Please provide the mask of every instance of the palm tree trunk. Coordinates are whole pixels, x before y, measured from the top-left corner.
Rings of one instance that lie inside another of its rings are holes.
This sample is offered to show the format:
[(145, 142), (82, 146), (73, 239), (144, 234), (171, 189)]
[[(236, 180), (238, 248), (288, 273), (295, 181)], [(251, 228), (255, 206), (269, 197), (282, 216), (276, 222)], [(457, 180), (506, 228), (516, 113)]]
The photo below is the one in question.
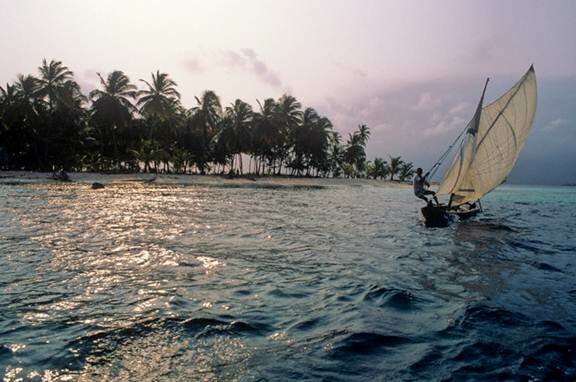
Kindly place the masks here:
[(118, 169), (119, 165), (118, 152), (116, 135), (114, 131), (114, 127), (113, 125), (112, 140), (113, 138), (114, 152), (114, 159), (116, 163), (116, 166)]

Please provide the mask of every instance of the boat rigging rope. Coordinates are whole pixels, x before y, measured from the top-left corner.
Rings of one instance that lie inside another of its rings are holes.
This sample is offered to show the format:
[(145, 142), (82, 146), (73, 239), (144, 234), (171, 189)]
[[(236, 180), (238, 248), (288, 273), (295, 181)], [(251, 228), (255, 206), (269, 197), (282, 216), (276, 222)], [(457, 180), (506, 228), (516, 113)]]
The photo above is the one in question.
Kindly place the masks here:
[(460, 140), (464, 133), (468, 130), (469, 126), (467, 124), (465, 128), (462, 132), (461, 132), (453, 142), (448, 148), (440, 157), (430, 169), (428, 172), (429, 174), (429, 179), (431, 179), (435, 174), (444, 160), (448, 155), (456, 143)]
[(466, 125), (464, 129), (457, 137), (454, 141), (436, 162), (428, 172), (430, 175), (430, 180), (434, 176), (440, 166), (442, 162), (447, 156), (456, 143), (460, 140), (464, 133), (470, 129), (470, 124), (476, 117), (478, 119), (475, 123), (479, 123), (479, 117), (483, 103), (484, 97), (489, 80), (489, 78), (487, 78), (483, 89), (482, 94), (473, 119)]

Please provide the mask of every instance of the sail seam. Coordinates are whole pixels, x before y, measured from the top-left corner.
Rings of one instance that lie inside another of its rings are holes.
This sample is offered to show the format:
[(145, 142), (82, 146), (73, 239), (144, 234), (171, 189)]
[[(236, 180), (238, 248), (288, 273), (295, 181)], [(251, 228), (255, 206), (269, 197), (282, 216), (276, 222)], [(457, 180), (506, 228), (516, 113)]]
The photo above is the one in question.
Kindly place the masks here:
[(515, 150), (517, 150), (518, 146), (517, 137), (516, 138), (516, 133), (511, 124), (508, 120), (504, 114), (503, 117), (503, 118), (510, 130), (512, 134), (513, 141)]
[(481, 196), (489, 192), (499, 185), (510, 171), (517, 159), (533, 120), (536, 88), (534, 72), (532, 67), (511, 89), (499, 98), (481, 109), (482, 118), (474, 118), (465, 131), (469, 134), (460, 143), (456, 159), (450, 169), (446, 173), (438, 191), (444, 194), (450, 193), (450, 205), (457, 205)]
[[(505, 109), (509, 104), (513, 97), (515, 97), (519, 90), (520, 90), (520, 86), (523, 86), (523, 90), (526, 106), (526, 110), (528, 110), (528, 98), (526, 95), (526, 85), (525, 80), (528, 75), (530, 71), (518, 82), (521, 83), (521, 84), (511, 97), (502, 111), (502, 113), (503, 113)], [(506, 176), (495, 185), (484, 193), (485, 194), (489, 193), (501, 184), (506, 180), (507, 176)], [(529, 124), (533, 124), (533, 116), (532, 119)], [(516, 157), (513, 162), (515, 163), (516, 162), (518, 158)]]
[(463, 161), (463, 155), (464, 141), (461, 143), (460, 150), (458, 172), (458, 174), (454, 183), (450, 191), (452, 194), (458, 185), (460, 179)]
[[(471, 122), (473, 122), (473, 126), (467, 129), (467, 135), (469, 134), (476, 140), (479, 125), (483, 108), (482, 108), (484, 100), (485, 94), (489, 80), (488, 77), (483, 88), (482, 94), (476, 109), (475, 113)], [(464, 143), (464, 139), (461, 144), (459, 157), (460, 157), (458, 172), (458, 174), (449, 193), (453, 194), (456, 189), (460, 186), (460, 178), (462, 174), (462, 168), (464, 159), (463, 157)], [(470, 168), (470, 162), (467, 167)], [(466, 145), (470, 142), (466, 141)], [(473, 156), (471, 160), (473, 162)], [(476, 150), (473, 151), (476, 152)]]
[[(522, 84), (520, 84), (515, 91), (510, 97), (506, 103), (506, 104), (498, 114), (490, 126), (485, 132), (483, 137), (479, 143), (478, 142), (477, 148), (479, 148), (483, 143), (485, 139), (496, 123), (503, 114), (504, 112), (508, 107), (511, 102), (517, 94)], [(521, 80), (523, 81), (526, 79), (524, 78)]]

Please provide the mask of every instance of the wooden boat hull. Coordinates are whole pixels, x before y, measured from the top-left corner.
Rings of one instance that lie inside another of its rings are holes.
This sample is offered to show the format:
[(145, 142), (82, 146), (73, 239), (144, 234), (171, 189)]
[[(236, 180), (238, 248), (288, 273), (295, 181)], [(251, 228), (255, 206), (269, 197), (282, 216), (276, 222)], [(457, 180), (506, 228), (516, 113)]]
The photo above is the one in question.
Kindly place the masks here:
[(425, 226), (429, 228), (442, 228), (448, 226), (452, 220), (452, 218), (448, 211), (447, 207), (442, 205), (438, 206), (434, 206), (430, 204), (421, 209), (422, 214), (425, 220)]
[(475, 208), (467, 210), (462, 210), (450, 211), (449, 213), (456, 215), (461, 220), (465, 220), (473, 217), (477, 215), (481, 212), (481, 208)]
[(480, 208), (476, 207), (469, 209), (452, 209), (445, 205), (439, 205), (435, 206), (430, 204), (420, 210), (425, 220), (425, 226), (431, 228), (441, 228), (446, 227), (457, 217), (461, 220), (465, 220), (473, 217), (482, 211)]

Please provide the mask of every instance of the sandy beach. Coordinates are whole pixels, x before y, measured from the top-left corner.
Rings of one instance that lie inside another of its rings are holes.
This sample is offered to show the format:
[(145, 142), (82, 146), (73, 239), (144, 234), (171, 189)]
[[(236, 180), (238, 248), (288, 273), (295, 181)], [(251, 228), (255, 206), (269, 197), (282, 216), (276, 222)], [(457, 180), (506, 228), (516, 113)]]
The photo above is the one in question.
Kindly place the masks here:
[[(213, 186), (223, 186), (254, 187), (310, 187), (358, 185), (369, 185), (378, 187), (411, 188), (410, 182), (404, 182), (384, 180), (336, 178), (317, 178), (270, 176), (255, 177), (251, 176), (243, 176), (232, 178), (219, 175), (186, 175), (142, 173), (118, 174), (107, 174), (83, 172), (79, 173), (72, 172), (68, 174), (72, 182), (90, 184), (96, 182), (104, 184), (119, 184), (135, 182), (148, 182), (158, 184)], [(19, 184), (60, 182), (53, 179), (51, 173), (18, 171), (0, 171), (0, 184), (18, 183)]]

